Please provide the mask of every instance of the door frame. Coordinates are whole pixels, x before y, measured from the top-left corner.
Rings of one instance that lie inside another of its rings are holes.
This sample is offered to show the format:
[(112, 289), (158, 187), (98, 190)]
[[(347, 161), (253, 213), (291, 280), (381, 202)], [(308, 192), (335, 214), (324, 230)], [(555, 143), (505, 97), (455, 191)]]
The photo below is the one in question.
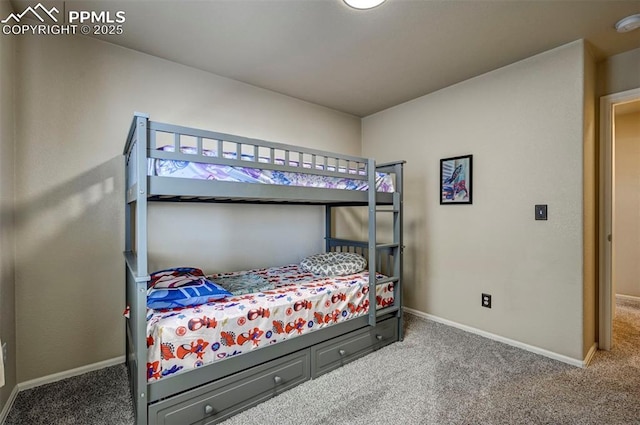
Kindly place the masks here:
[(613, 162), (615, 158), (614, 121), (614, 105), (640, 100), (640, 88), (639, 88), (600, 97), (600, 171), (599, 232), (599, 330), (598, 347), (603, 350), (610, 350), (612, 346), (613, 328), (613, 317), (615, 310), (615, 294), (613, 294), (612, 273), (613, 258), (614, 254), (612, 245), (613, 231), (614, 196), (613, 185), (614, 181), (613, 168)]

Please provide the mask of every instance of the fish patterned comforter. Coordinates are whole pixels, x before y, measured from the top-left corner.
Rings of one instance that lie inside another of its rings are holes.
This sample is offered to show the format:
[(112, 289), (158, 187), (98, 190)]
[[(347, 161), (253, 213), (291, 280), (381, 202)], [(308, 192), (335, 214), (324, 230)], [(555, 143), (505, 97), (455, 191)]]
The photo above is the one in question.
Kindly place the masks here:
[[(296, 264), (284, 266), (239, 272), (224, 275), (258, 274), (275, 284), (275, 289), (231, 298), (190, 308), (165, 311), (150, 310), (147, 316), (148, 380), (153, 381), (273, 344), (367, 314), (369, 309), (368, 286), (368, 271), (346, 276), (324, 277), (305, 272)], [(378, 285), (376, 292), (378, 308), (392, 305), (394, 300), (393, 284)], [(218, 275), (211, 275), (214, 282)]]

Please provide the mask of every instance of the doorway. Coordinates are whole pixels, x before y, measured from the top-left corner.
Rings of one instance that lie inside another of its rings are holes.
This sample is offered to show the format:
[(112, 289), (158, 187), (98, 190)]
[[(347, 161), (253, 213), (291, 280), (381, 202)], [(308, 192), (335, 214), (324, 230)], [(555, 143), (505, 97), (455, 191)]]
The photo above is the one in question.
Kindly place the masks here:
[(616, 296), (614, 281), (614, 267), (616, 256), (614, 240), (616, 236), (615, 229), (616, 205), (615, 174), (615, 129), (616, 117), (623, 113), (633, 113), (640, 110), (640, 88), (602, 97), (600, 103), (600, 156), (601, 166), (599, 207), (600, 211), (599, 235), (600, 245), (599, 263), (600, 268), (599, 281), (599, 348), (605, 350), (610, 350), (612, 346), (613, 322), (615, 311)]

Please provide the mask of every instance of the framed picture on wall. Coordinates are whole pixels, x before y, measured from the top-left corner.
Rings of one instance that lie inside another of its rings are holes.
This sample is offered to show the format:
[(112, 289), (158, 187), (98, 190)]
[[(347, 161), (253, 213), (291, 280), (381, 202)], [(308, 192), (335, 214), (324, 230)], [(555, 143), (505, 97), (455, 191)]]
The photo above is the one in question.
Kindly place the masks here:
[(446, 205), (455, 204), (472, 204), (472, 155), (464, 155), (455, 157), (440, 159), (440, 184), (441, 188), (440, 195), (440, 204)]

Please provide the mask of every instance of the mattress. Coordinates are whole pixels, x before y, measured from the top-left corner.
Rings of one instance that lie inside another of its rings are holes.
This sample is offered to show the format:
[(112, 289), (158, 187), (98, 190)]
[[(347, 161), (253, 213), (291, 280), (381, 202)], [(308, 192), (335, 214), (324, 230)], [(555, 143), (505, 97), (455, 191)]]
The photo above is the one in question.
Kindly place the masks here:
[[(368, 285), (368, 271), (346, 276), (324, 277), (305, 272), (296, 264), (284, 266), (230, 273), (223, 276), (260, 275), (274, 284), (274, 289), (230, 298), (220, 301), (183, 309), (167, 311), (149, 310), (147, 317), (147, 340), (148, 352), (147, 377), (150, 382), (216, 362), (356, 318), (367, 314), (369, 310)], [(377, 307), (391, 306), (394, 301), (393, 283), (376, 286)], [(210, 279), (215, 281), (218, 275), (211, 275)]]
[[(154, 176), (161, 176), (181, 178), (280, 185), (364, 191), (368, 190), (368, 180), (350, 178), (349, 175), (365, 175), (364, 171), (339, 167), (327, 166), (327, 171), (338, 171), (346, 175), (342, 177), (326, 176), (301, 172), (271, 170), (246, 167), (212, 164), (193, 161), (184, 161), (150, 158), (148, 174)], [(390, 174), (376, 173), (376, 191), (390, 193), (394, 191), (393, 179)], [(191, 147), (182, 147), (181, 152), (187, 154), (196, 154), (196, 149)], [(217, 157), (216, 152), (204, 149), (203, 156)], [(232, 152), (225, 152), (223, 158), (236, 159), (236, 154)], [(165, 146), (158, 149), (170, 152), (174, 151), (174, 146)], [(242, 154), (242, 160), (253, 161), (253, 156)], [(285, 165), (284, 159), (276, 159), (275, 164), (280, 165)], [(299, 167), (299, 161), (289, 161), (290, 166)], [(303, 163), (303, 168), (311, 169), (312, 165), (308, 163)], [(324, 170), (324, 165), (316, 164), (315, 169)], [(267, 163), (269, 159), (261, 157), (258, 162)]]

